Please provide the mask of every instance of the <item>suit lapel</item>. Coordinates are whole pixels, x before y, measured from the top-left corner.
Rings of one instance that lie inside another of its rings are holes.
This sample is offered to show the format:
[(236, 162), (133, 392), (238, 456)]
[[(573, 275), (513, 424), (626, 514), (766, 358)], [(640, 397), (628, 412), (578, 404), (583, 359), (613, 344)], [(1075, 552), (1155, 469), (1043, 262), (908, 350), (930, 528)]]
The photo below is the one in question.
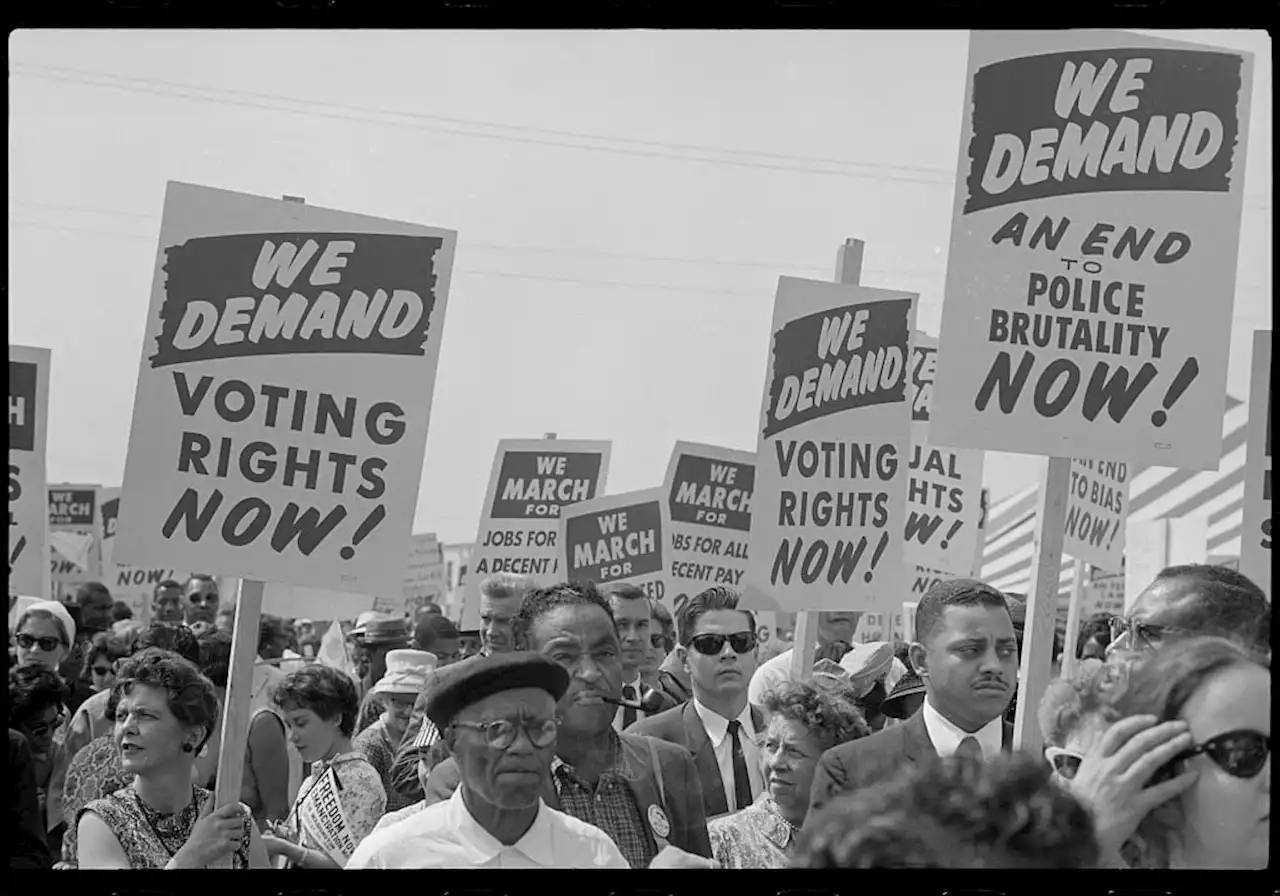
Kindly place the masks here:
[(923, 707), (907, 720), (901, 727), (904, 744), (904, 753), (910, 761), (915, 762), (929, 758), (936, 758), (937, 754), (928, 735), (927, 728), (923, 722)]
[(685, 705), (682, 713), (688, 749), (693, 756), (702, 787), (705, 813), (708, 819), (728, 812), (728, 804), (718, 763), (711, 743), (692, 701)]

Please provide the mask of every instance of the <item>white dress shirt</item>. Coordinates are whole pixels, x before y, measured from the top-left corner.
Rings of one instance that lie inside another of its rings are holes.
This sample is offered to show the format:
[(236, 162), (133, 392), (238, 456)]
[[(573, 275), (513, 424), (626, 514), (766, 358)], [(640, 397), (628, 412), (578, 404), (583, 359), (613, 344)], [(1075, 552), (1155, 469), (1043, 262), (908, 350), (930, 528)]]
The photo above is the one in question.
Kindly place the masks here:
[[(615, 731), (621, 732), (623, 729), (623, 723), (625, 707), (618, 707), (613, 722), (613, 727)], [(639, 703), (642, 695), (641, 680), (638, 675), (634, 682), (624, 683), (624, 688), (628, 686), (634, 689), (635, 697), (635, 702)], [(636, 709), (636, 721), (646, 718), (648, 714), (642, 710)]]
[[(720, 771), (730, 813), (747, 807), (736, 805), (732, 760), (732, 739), (728, 737), (728, 720), (706, 707), (695, 697), (692, 701), (712, 745)], [(749, 778), (752, 801), (762, 792), (764, 784), (760, 753), (757, 741), (758, 736), (751, 719), (750, 705), (749, 701), (737, 719), (742, 727), (739, 733)]]
[(464, 803), (463, 788), (459, 787), (448, 801), (434, 804), (387, 827), (373, 831), (358, 847), (345, 866), (347, 870), (358, 869), (597, 868), (629, 868), (628, 863), (612, 840), (600, 829), (549, 807), (540, 801), (537, 815), (531, 827), (514, 845), (504, 846), (475, 820)]
[(1003, 715), (994, 719), (972, 735), (964, 731), (939, 713), (926, 697), (922, 710), (924, 723), (931, 742), (938, 756), (946, 758), (955, 754), (961, 741), (966, 737), (973, 736), (981, 747), (984, 760), (989, 760), (1000, 755), (1003, 745)]

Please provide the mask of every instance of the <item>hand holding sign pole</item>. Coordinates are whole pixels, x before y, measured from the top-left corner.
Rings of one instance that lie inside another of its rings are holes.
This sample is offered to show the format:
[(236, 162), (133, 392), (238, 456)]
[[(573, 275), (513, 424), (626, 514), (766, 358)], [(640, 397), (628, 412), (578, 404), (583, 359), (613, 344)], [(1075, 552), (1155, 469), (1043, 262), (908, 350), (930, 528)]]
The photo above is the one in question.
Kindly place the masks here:
[[(818, 627), (818, 616), (810, 611), (801, 611), (797, 613), (794, 633), (791, 675), (793, 680), (803, 681), (808, 679), (812, 671)], [(859, 284), (865, 246), (865, 241), (849, 237), (838, 250), (834, 282), (853, 285)], [(852, 624), (856, 628), (862, 614), (857, 612)]]

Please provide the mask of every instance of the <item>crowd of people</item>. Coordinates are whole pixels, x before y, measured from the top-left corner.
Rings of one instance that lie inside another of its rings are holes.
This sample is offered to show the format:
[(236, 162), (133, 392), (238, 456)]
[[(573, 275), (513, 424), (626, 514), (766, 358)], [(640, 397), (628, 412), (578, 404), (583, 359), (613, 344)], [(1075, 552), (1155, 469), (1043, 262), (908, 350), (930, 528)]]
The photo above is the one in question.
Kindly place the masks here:
[[(1022, 645), (1022, 602), (974, 578), (936, 583), (918, 602), (913, 631), (897, 642), (854, 644), (854, 613), (820, 613), (812, 674), (794, 678), (791, 644), (761, 644), (755, 615), (725, 586), (682, 597), (675, 614), (629, 585), (564, 582), (544, 588), (506, 573), (480, 583), (480, 630), (466, 633), (431, 603), (412, 619), (370, 612), (338, 631), (352, 662), (333, 662), (310, 620), (261, 619), (246, 742), (220, 744), (235, 615), (207, 575), (157, 586), (146, 626), (127, 618), (97, 582), (81, 587), (74, 602), (30, 602), (10, 628), (10, 865), (12, 869), (366, 868), (1265, 868), (1269, 859), (1271, 604), (1252, 581), (1228, 568), (1192, 564), (1163, 570), (1123, 616), (1087, 620), (1071, 671), (1051, 684), (1037, 707), (1043, 754), (1015, 751), (1013, 717)], [(214, 806), (218, 757), (230, 748), (245, 751), (241, 799)]]

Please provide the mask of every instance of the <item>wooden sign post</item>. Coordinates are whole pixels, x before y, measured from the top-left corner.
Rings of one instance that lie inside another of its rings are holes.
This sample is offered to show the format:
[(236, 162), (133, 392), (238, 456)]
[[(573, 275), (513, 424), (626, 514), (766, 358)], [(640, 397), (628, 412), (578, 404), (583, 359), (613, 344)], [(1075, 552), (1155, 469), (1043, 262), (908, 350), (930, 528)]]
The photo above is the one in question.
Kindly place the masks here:
[(1015, 723), (1014, 748), (1038, 754), (1043, 749), (1036, 710), (1050, 679), (1055, 618), (1061, 573), (1061, 562), (1066, 510), (1069, 497), (1071, 458), (1050, 456), (1045, 481), (1040, 491), (1036, 517), (1031, 574), (1031, 588), (1027, 599), (1026, 618), (1019, 674)]
[[(792, 679), (799, 681), (807, 680), (812, 671), (815, 651), (815, 642), (818, 632), (818, 617), (814, 612), (801, 611), (796, 614), (791, 672)], [(850, 285), (859, 285), (865, 247), (865, 242), (858, 239), (848, 238), (838, 251), (835, 270), (835, 282)], [(854, 621), (855, 628), (862, 613), (856, 613)]]
[(1074, 673), (1077, 665), (1076, 655), (1081, 622), (1084, 586), (1083, 581), (1087, 565), (1081, 558), (1074, 558), (1073, 574), (1068, 611), (1060, 678), (1070, 679)]

